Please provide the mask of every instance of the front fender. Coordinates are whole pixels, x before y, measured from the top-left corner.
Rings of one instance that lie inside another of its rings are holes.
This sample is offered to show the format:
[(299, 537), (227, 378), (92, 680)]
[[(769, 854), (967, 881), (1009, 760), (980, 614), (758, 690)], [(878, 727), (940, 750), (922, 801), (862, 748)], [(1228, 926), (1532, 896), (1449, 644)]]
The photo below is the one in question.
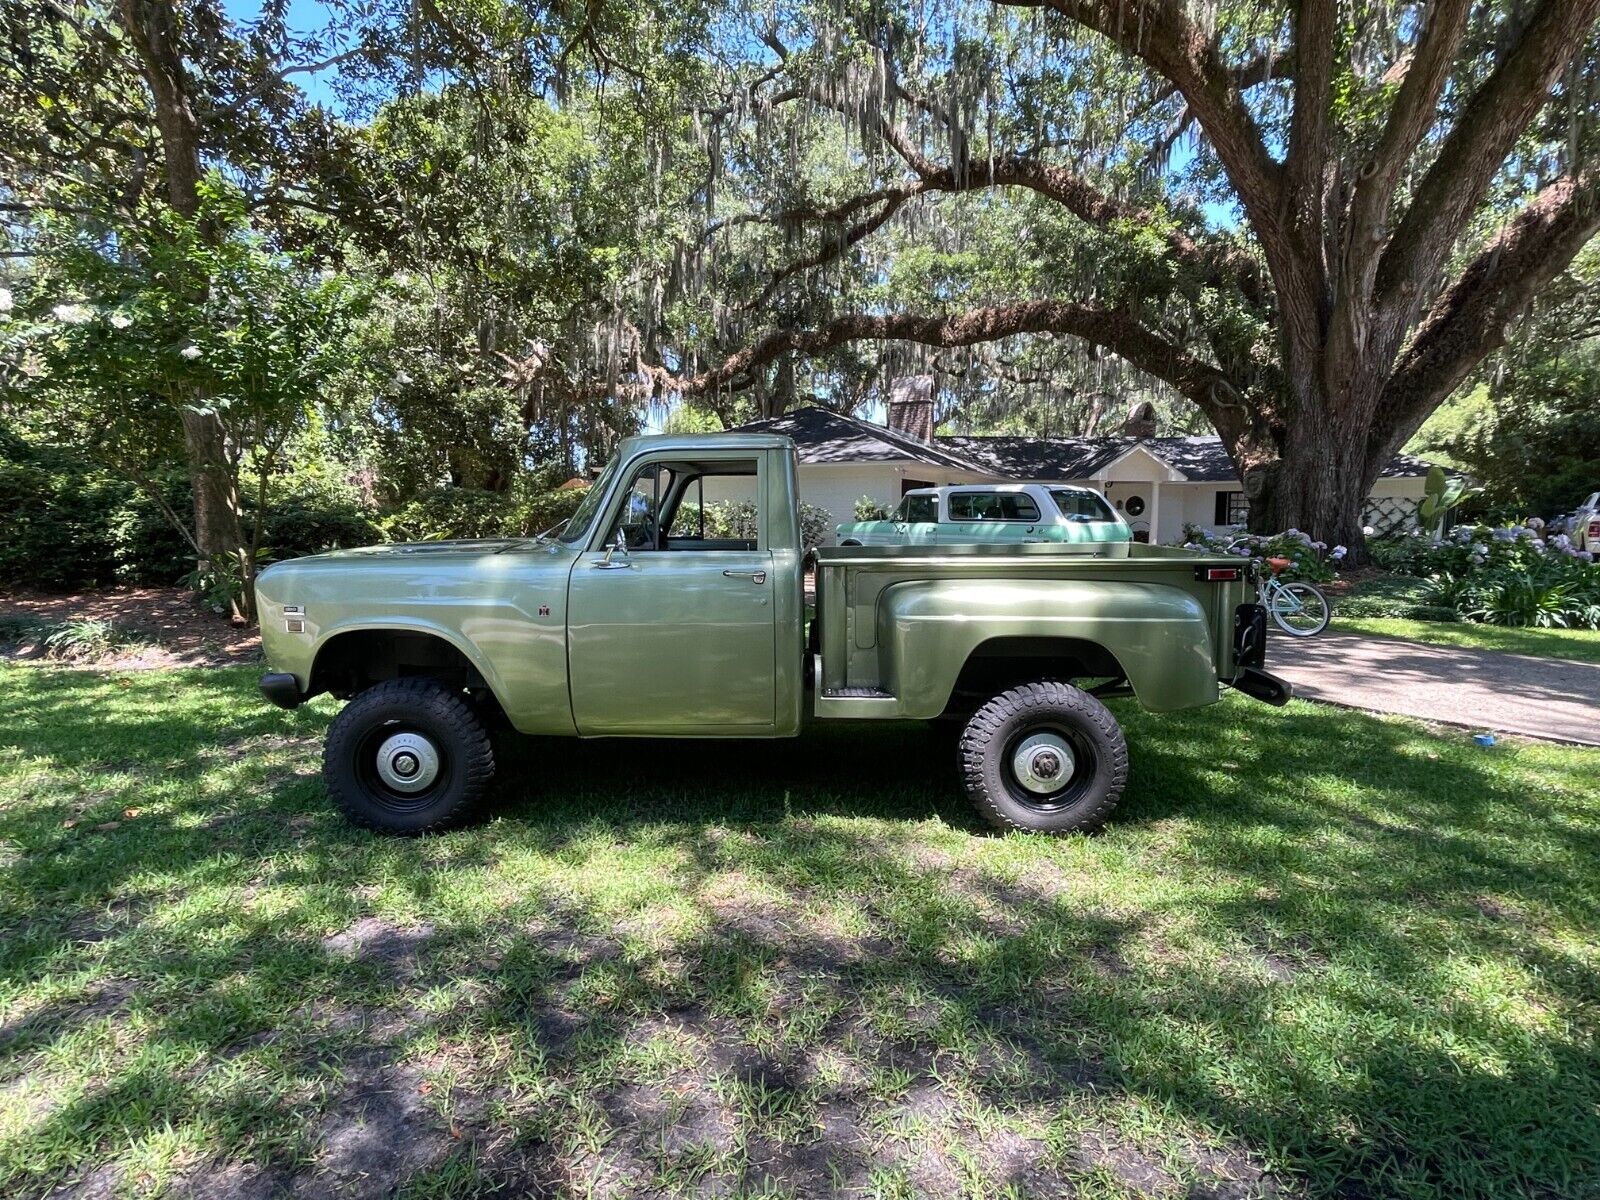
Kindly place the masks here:
[(912, 718), (933, 718), (945, 709), (964, 664), (982, 643), (996, 638), (1069, 638), (1094, 643), (1114, 655), (1141, 705), (1153, 711), (1172, 711), (1215, 702), (1219, 696), (1210, 619), (1197, 599), (1181, 589), (1155, 583), (1054, 580), (980, 580), (910, 581), (884, 589), (877, 608), (877, 640), (885, 686), (899, 699), (901, 713)]

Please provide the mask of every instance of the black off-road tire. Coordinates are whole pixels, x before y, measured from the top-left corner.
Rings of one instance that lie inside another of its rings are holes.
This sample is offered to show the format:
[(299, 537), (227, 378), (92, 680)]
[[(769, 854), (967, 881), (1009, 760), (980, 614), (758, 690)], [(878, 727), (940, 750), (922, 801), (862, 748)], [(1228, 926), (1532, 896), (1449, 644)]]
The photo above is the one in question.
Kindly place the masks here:
[[(324, 778), (333, 800), (351, 821), (383, 833), (416, 834), (441, 829), (466, 817), (485, 796), (494, 774), (495, 760), (489, 732), (467, 696), (428, 678), (406, 678), (382, 682), (356, 695), (333, 721), (324, 745)], [(420, 793), (405, 796), (386, 788), (376, 769), (376, 750), (382, 739), (399, 732), (411, 732), (423, 735), (436, 749), (440, 760), (436, 781)]]
[[(1126, 741), (1113, 715), (1099, 700), (1070, 685), (1052, 680), (1015, 687), (992, 698), (973, 714), (962, 733), (958, 751), (964, 786), (979, 813), (997, 829), (1057, 833), (1094, 830), (1106, 821), (1120, 799), (1127, 778), (1128, 756)], [(1053, 734), (1064, 740), (1075, 758), (1075, 768), (1060, 793), (1045, 797), (1027, 790), (1013, 768), (1013, 755), (1029, 737), (1039, 733)]]

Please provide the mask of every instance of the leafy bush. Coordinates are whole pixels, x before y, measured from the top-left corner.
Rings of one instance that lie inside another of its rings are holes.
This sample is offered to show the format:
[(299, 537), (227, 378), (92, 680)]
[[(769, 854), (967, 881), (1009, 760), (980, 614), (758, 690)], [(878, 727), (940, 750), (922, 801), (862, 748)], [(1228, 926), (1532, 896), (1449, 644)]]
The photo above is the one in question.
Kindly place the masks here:
[(411, 541), (468, 538), (528, 537), (560, 524), (573, 514), (587, 492), (583, 489), (559, 489), (522, 495), (463, 488), (448, 488), (418, 497), (383, 515), (376, 523), (384, 538), (391, 541)]
[(1346, 547), (1336, 546), (1330, 551), (1324, 542), (1314, 540), (1308, 535), (1293, 529), (1274, 535), (1256, 535), (1243, 532), (1221, 534), (1187, 523), (1183, 529), (1184, 548), (1230, 554), (1249, 559), (1259, 569), (1269, 557), (1287, 559), (1290, 563), (1281, 576), (1287, 580), (1328, 581), (1336, 577), (1336, 564), (1345, 558)]
[(1540, 522), (1495, 526), (1459, 526), (1444, 537), (1415, 534), (1374, 544), (1374, 558), (1381, 564), (1428, 581), (1427, 603), (1452, 610), (1468, 620), (1501, 625), (1548, 627), (1600, 628), (1600, 567), (1589, 553), (1575, 550), (1566, 533), (1550, 533)]
[(267, 511), (261, 543), (272, 559), (278, 560), (318, 553), (331, 549), (369, 545), (380, 540), (382, 533), (371, 512), (341, 498), (312, 495), (298, 495), (288, 497), (272, 505)]
[[(706, 538), (754, 540), (758, 537), (758, 508), (753, 502), (709, 502), (705, 507), (705, 534)], [(803, 548), (807, 550), (817, 547), (832, 534), (836, 523), (830, 512), (818, 506), (802, 503), (800, 507), (800, 523)], [(693, 504), (681, 505), (674, 523), (675, 528), (693, 529), (699, 527)]]
[(0, 540), (0, 582), (50, 589), (62, 589), (110, 584), (116, 577), (113, 539), (109, 528), (111, 516), (130, 500), (131, 486), (104, 473), (86, 468), (79, 457), (57, 448), (37, 446), (0, 429), (0, 512), (5, 513), (6, 533)]
[(864, 494), (854, 504), (854, 519), (858, 522), (865, 522), (887, 520), (890, 511), (880, 502)]

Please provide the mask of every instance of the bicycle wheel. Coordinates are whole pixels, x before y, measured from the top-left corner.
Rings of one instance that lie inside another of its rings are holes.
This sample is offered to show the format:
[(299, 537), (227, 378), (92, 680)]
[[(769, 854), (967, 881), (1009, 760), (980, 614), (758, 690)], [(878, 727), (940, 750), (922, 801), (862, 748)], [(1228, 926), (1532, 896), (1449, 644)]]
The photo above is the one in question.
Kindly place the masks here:
[(1299, 637), (1308, 637), (1324, 631), (1330, 621), (1331, 608), (1325, 596), (1315, 585), (1303, 581), (1281, 585), (1274, 590), (1268, 609), (1275, 623), (1288, 634)]

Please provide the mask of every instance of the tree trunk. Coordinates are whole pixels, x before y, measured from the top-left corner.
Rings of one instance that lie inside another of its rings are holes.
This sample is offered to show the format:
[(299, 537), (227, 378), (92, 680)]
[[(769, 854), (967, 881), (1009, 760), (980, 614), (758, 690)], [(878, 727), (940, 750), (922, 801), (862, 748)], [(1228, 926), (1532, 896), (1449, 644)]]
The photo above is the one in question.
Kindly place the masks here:
[(229, 561), (238, 562), (244, 593), (234, 602), (232, 615), (245, 620), (253, 615), (253, 563), (247, 560), (235, 478), (227, 455), (225, 431), (217, 414), (185, 405), (180, 412), (193, 496), (196, 542), (202, 556), (201, 569)]
[[(179, 44), (175, 9), (160, 0), (120, 0), (119, 12), (137, 53), (154, 100), (156, 125), (161, 136), (168, 200), (174, 211), (190, 221), (200, 217), (201, 127), (187, 92), (188, 81)], [(227, 453), (225, 429), (218, 414), (201, 408), (204, 397), (193, 395), (179, 405), (188, 468), (193, 490), (195, 533), (203, 570), (229, 559), (238, 564), (243, 591), (233, 602), (234, 617), (254, 619), (254, 567), (240, 521), (237, 480)], [(203, 301), (207, 290), (202, 286), (192, 298)]]
[(1297, 396), (1294, 417), (1268, 436), (1253, 428), (1231, 447), (1249, 503), (1250, 532), (1267, 536), (1295, 529), (1332, 546), (1345, 545), (1352, 564), (1366, 560), (1362, 513), (1373, 485), (1384, 464), (1368, 461), (1368, 442), (1372, 420), (1312, 388)]

